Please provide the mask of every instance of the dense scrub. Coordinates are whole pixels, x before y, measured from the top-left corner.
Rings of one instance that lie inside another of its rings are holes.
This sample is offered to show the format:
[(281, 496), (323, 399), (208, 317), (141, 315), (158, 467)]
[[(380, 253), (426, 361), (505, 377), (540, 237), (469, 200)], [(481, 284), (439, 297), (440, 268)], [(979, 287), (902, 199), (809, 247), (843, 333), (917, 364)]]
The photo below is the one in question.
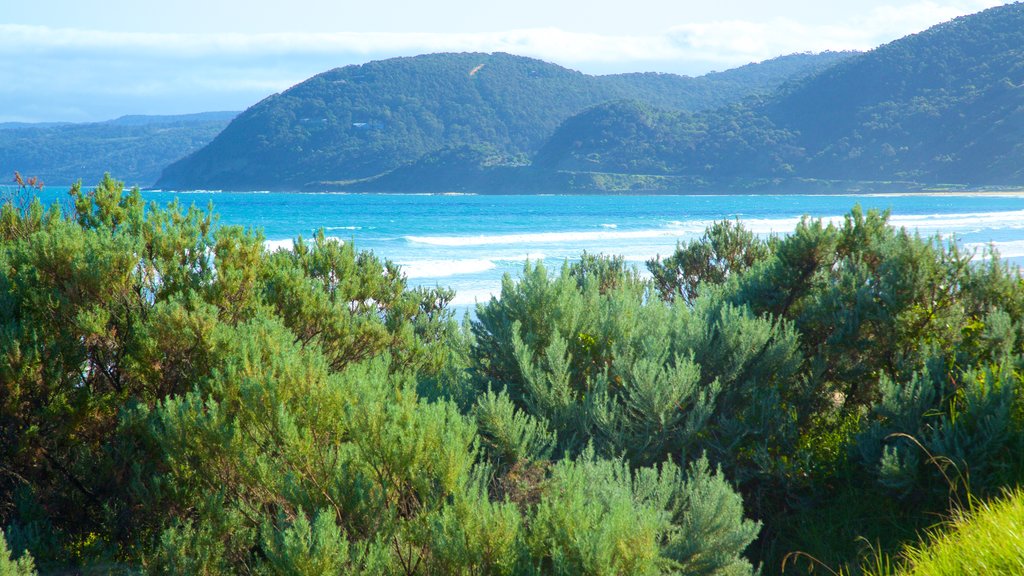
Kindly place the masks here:
[[(0, 380), (0, 520), (10, 552), (3, 561), (30, 553), (40, 570), (144, 570), (156, 573), (566, 573), (746, 573), (751, 567), (740, 555), (756, 534), (758, 524), (743, 517), (742, 501), (719, 470), (700, 458), (653, 458), (646, 467), (584, 447), (567, 457), (548, 439), (548, 424), (515, 408), (505, 395), (482, 395), (465, 411), (446, 393), (464, 382), (466, 339), (446, 309), (449, 291), (409, 289), (396, 266), (327, 239), (298, 240), (291, 251), (266, 253), (260, 234), (217, 224), (210, 212), (147, 204), (108, 178), (92, 191), (73, 190), (67, 207), (6, 204), (0, 214)], [(511, 453), (501, 441), (518, 441)]]
[(665, 259), (649, 262), (650, 280), (614, 257), (587, 254), (556, 272), (530, 263), (463, 326), (451, 317), (448, 290), (411, 289), (393, 264), (320, 235), (284, 251), (266, 253), (260, 233), (219, 225), (209, 211), (150, 205), (108, 177), (92, 192), (74, 188), (64, 207), (8, 200), (0, 214), (0, 569), (18, 574), (40, 571), (284, 574), (367, 573), (390, 574), (725, 574), (777, 573), (787, 552), (801, 550), (832, 566), (855, 570), (864, 557), (856, 538), (894, 551), (958, 499), (987, 497), (1019, 482), (1024, 471), (1020, 365), (1024, 289), (1019, 274), (992, 255), (962, 254), (952, 242), (891, 228), (884, 213), (852, 211), (840, 227), (806, 219), (787, 237), (758, 238), (736, 222), (721, 222)]

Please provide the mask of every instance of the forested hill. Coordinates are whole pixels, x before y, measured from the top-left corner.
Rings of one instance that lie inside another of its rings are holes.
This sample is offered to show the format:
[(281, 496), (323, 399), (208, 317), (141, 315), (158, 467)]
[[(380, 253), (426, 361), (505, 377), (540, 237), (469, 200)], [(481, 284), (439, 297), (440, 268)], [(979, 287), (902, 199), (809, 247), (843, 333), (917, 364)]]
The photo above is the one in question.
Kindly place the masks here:
[(238, 112), (206, 112), (197, 114), (158, 116), (133, 115), (96, 123), (47, 123), (43, 124), (13, 123), (0, 124), (0, 176), (8, 180), (14, 171), (36, 176), (49, 185), (68, 185), (82, 179), (88, 182), (98, 181), (107, 172), (117, 173), (129, 183), (144, 186), (154, 183), (166, 165), (206, 145), (223, 129)]
[(538, 60), (504, 54), (432, 54), (373, 62), (330, 70), (260, 102), (240, 115), (209, 146), (166, 168), (157, 186), (168, 188), (278, 189), (303, 188), (322, 182), (341, 182), (380, 175), (440, 149), (462, 146), (484, 146), (513, 161), (531, 156), (563, 121), (589, 107), (610, 100), (633, 99), (663, 108), (695, 111), (723, 106), (757, 93), (768, 93), (789, 80), (820, 71), (850, 56), (847, 52), (790, 56), (696, 78), (666, 74), (587, 75)]
[(764, 113), (778, 124), (801, 135), (797, 143), (806, 149), (809, 173), (848, 175), (867, 172), (890, 177), (983, 182), (1024, 182), (1024, 3), (1015, 3), (951, 21), (881, 47), (820, 75), (765, 108)]
[(654, 109), (638, 103), (616, 103), (597, 107), (564, 123), (536, 157), (537, 168), (553, 171), (642, 174), (717, 181), (796, 178), (871, 181), (904, 181), (934, 184), (1011, 185), (1024, 183), (1024, 4), (1017, 3), (960, 18), (846, 60), (829, 69), (786, 88), (768, 100), (689, 115)]

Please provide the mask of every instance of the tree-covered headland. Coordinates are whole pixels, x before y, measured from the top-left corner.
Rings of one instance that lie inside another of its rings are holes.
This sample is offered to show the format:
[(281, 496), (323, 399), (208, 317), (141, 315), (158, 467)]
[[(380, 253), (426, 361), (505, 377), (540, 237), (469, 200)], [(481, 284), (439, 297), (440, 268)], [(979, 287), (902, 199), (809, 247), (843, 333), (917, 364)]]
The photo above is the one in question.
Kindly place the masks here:
[(1024, 474), (1024, 413), (1021, 368), (1024, 363), (1024, 287), (1020, 274), (993, 254), (964, 254), (951, 239), (927, 238), (888, 226), (886, 214), (852, 209), (841, 226), (805, 218), (790, 235), (760, 239), (737, 222), (720, 222), (667, 257), (649, 262), (649, 278), (615, 257), (587, 254), (555, 271), (530, 263), (472, 318), (454, 318), (447, 289), (410, 289), (397, 265), (323, 236), (296, 240), (292, 250), (266, 251), (260, 232), (219, 224), (213, 210), (149, 204), (108, 177), (92, 190), (75, 187), (64, 202), (46, 208), (25, 188), (0, 210), (0, 574), (63, 573), (106, 574), (675, 574), (730, 575), (808, 571), (807, 557), (848, 572), (917, 540), (923, 528), (1019, 483)]
[(155, 182), (166, 165), (206, 145), (236, 116), (238, 112), (208, 112), (196, 114), (165, 116), (124, 116), (110, 121), (78, 124), (67, 123), (35, 124), (0, 123), (0, 174), (6, 176), (16, 169), (38, 176), (50, 184), (70, 185), (80, 179), (94, 183), (107, 171), (114, 173), (128, 183), (147, 186)]
[(166, 189), (280, 190), (376, 192), (467, 192), (497, 194), (564, 193), (591, 194), (864, 192), (938, 189), (1019, 188), (1024, 182), (1024, 73), (1020, 47), (1024, 45), (1024, 4), (1017, 1), (958, 18), (860, 54), (836, 53), (793, 55), (695, 78), (661, 74), (586, 75), (537, 60), (503, 54), (437, 54), (372, 62), (324, 72), (247, 109), (204, 147), (166, 167), (156, 185)]
[[(208, 144), (166, 166), (155, 186), (166, 189), (301, 190), (348, 189), (359, 184), (375, 191), (420, 191), (415, 182), (427, 178), (431, 184), (453, 191), (470, 184), (457, 174), (430, 174), (430, 157), (450, 149), (468, 148), (486, 152), (486, 167), (520, 167), (563, 121), (588, 108), (612, 100), (635, 100), (670, 110), (698, 111), (738, 102), (752, 95), (770, 92), (785, 83), (823, 70), (853, 54), (828, 52), (820, 54), (796, 54), (697, 77), (650, 73), (591, 76), (540, 60), (501, 53), (442, 53), (389, 59), (333, 69), (314, 76), (278, 94), (272, 94), (242, 113)], [(411, 181), (377, 179), (420, 159), (426, 160), (427, 173)], [(457, 159), (462, 171), (474, 168), (473, 157)]]

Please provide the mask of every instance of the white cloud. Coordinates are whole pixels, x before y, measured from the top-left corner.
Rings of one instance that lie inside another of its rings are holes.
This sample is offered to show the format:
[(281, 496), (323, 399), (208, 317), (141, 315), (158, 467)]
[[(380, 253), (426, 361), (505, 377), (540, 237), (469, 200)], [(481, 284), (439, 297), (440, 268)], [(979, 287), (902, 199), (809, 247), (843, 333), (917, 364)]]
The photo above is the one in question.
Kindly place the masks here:
[(699, 53), (703, 59), (730, 64), (761, 60), (778, 55), (805, 51), (818, 52), (828, 50), (868, 50), (906, 35), (922, 31), (935, 24), (1001, 4), (997, 2), (983, 0), (959, 3), (955, 5), (924, 1), (902, 6), (885, 5), (871, 9), (858, 18), (842, 24), (811, 26), (790, 18), (777, 18), (764, 22), (755, 22), (734, 20), (680, 25), (672, 28), (669, 35), (678, 48), (692, 57)]
[(491, 33), (462, 33), (458, 34), (366, 32), (316, 33), (202, 34), (169, 34), (111, 33), (92, 30), (58, 29), (36, 26), (0, 25), (0, 53), (48, 53), (74, 51), (78, 53), (131, 51), (140, 56), (190, 58), (319, 54), (342, 54), (365, 55), (388, 53), (414, 54), (443, 51), (511, 52), (542, 57), (555, 61), (603, 61), (618, 62), (639, 59), (667, 59), (682, 56), (666, 35), (638, 36), (617, 36), (569, 32), (552, 28), (523, 29)]
[(759, 22), (736, 20), (689, 23), (674, 26), (657, 35), (609, 35), (569, 32), (555, 28), (537, 28), (488, 33), (405, 33), (383, 32), (213, 34), (183, 34), (115, 32), (38, 26), (0, 25), (0, 54), (23, 54), (74, 51), (78, 53), (106, 52), (131, 53), (139, 57), (206, 58), (213, 56), (223, 58), (280, 55), (343, 55), (413, 54), (441, 51), (503, 51), (533, 56), (569, 65), (580, 65), (637, 61), (650, 62), (706, 61), (739, 64), (794, 52), (855, 49), (865, 50), (948, 19), (1002, 3), (978, 0), (942, 3), (925, 0), (902, 6), (886, 5), (869, 10), (862, 17), (840, 24), (813, 26), (788, 17)]
[[(651, 34), (605, 34), (572, 32), (557, 28), (532, 28), (476, 33), (341, 32), (337, 33), (147, 33), (0, 24), (0, 118), (33, 115), (41, 120), (70, 119), (62, 109), (93, 109), (73, 119), (109, 117), (113, 109), (125, 113), (241, 108), (328, 68), (375, 59), (442, 51), (506, 52), (539, 58), (587, 72), (654, 71), (697, 74), (796, 52), (855, 49), (863, 51), (954, 17), (1000, 4), (990, 0), (917, 0), (905, 5), (888, 4), (865, 10), (860, 16), (838, 24), (812, 25), (792, 17), (778, 17), (765, 21), (731, 19), (679, 24)], [(38, 113), (41, 96), (54, 112), (50, 115)]]

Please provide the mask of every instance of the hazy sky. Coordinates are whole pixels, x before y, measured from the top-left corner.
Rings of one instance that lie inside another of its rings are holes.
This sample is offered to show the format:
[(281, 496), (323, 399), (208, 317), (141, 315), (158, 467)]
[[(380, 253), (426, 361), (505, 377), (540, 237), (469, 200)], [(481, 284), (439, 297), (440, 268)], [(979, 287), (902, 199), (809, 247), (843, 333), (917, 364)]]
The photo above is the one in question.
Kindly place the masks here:
[(871, 48), (954, 17), (1006, 3), (986, 0), (842, 0), (829, 2), (802, 0), (707, 2), (656, 0), (518, 0), (496, 3), (474, 0), (392, 1), (312, 0), (227, 2), (222, 0), (178, 0), (158, 3), (118, 0), (0, 0), (0, 121), (97, 121), (127, 114), (160, 114), (240, 109), (328, 68), (388, 57), (442, 51), (501, 51), (536, 57), (590, 73), (657, 71), (696, 75), (794, 52)]

